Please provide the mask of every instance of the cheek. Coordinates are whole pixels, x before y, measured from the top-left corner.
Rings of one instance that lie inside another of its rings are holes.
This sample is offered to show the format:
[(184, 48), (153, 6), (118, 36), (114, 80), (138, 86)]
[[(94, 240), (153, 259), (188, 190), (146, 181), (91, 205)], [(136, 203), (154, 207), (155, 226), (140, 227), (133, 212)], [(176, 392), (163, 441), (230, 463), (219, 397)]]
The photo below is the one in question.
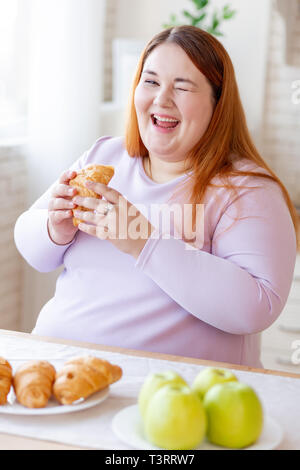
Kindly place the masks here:
[(138, 85), (135, 91), (134, 100), (137, 115), (141, 115), (141, 113), (146, 112), (148, 107), (149, 107), (150, 102), (149, 98), (142, 88)]
[(207, 100), (202, 100), (198, 102), (194, 100), (188, 101), (185, 102), (182, 107), (182, 114), (187, 121), (192, 121), (197, 125), (201, 125), (201, 126), (205, 125), (209, 123), (213, 113), (213, 107), (210, 99), (205, 99)]

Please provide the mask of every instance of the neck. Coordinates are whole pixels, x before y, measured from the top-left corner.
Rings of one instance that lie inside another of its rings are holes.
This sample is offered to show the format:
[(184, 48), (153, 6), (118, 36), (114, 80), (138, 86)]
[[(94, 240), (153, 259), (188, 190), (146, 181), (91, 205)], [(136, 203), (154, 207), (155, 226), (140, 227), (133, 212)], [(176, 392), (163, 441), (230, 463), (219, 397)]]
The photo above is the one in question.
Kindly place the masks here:
[(158, 183), (165, 183), (172, 180), (177, 178), (185, 173), (184, 161), (172, 162), (166, 162), (152, 156), (144, 158), (144, 166), (146, 174), (154, 181)]

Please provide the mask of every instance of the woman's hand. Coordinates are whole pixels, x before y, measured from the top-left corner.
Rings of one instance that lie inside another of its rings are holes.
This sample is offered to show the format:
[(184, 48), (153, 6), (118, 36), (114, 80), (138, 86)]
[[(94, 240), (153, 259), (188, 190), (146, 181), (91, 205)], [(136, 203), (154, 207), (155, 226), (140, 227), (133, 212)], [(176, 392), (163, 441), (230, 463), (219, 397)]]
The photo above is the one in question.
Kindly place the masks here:
[(74, 210), (74, 216), (83, 221), (78, 227), (81, 231), (104, 240), (109, 240), (117, 248), (121, 251), (131, 255), (137, 259), (139, 255), (151, 234), (154, 228), (135, 206), (131, 204), (117, 191), (103, 184), (87, 181), (86, 184), (87, 187), (106, 199), (101, 199), (75, 196), (72, 201), (77, 205), (92, 210), (86, 211)]
[(79, 228), (73, 226), (73, 210), (76, 206), (72, 200), (72, 197), (78, 193), (76, 189), (69, 186), (69, 181), (78, 174), (74, 171), (66, 171), (60, 177), (57, 184), (53, 189), (51, 198), (48, 205), (48, 229), (50, 237), (55, 244), (64, 245), (70, 243), (73, 239), (78, 229)]

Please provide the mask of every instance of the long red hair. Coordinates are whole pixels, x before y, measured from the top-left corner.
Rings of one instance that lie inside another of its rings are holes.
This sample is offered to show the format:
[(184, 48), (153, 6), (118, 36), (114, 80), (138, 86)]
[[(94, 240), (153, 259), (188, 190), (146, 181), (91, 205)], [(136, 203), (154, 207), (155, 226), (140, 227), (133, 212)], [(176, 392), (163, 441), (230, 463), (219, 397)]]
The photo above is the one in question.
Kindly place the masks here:
[[(235, 192), (235, 186), (229, 181), (232, 176), (257, 176), (275, 181), (280, 186), (291, 215), (295, 230), (298, 243), (298, 226), (299, 222), (298, 215), (286, 188), (260, 155), (253, 142), (248, 129), (231, 59), (222, 44), (212, 35), (196, 27), (190, 26), (180, 26), (173, 28), (167, 29), (156, 35), (146, 46), (140, 58), (134, 79), (129, 103), (126, 123), (125, 144), (128, 154), (133, 157), (148, 157), (148, 151), (143, 142), (140, 135), (134, 101), (134, 94), (140, 80), (145, 61), (154, 49), (165, 42), (173, 43), (181, 47), (200, 71), (206, 76), (212, 88), (215, 101), (215, 108), (208, 128), (197, 144), (191, 151), (187, 157), (188, 167), (192, 175), (192, 184), (189, 203), (194, 205), (202, 203), (206, 191), (209, 186), (221, 186), (211, 183), (215, 177), (221, 178), (224, 183), (221, 187), (225, 187)], [(242, 171), (233, 167), (232, 155), (249, 159), (267, 172)]]

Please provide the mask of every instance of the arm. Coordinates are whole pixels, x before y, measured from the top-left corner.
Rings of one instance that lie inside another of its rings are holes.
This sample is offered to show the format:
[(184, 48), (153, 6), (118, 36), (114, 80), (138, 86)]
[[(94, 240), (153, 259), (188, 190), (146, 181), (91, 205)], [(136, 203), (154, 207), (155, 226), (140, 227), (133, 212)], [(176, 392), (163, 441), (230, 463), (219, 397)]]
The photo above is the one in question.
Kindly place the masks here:
[[(76, 237), (69, 244), (63, 245), (55, 244), (49, 236), (48, 227), (48, 206), (53, 188), (57, 185), (57, 180), (30, 208), (19, 217), (16, 223), (14, 234), (16, 246), (21, 254), (32, 267), (41, 272), (49, 272), (54, 270), (63, 264), (64, 254), (71, 244), (75, 241)], [(110, 146), (111, 137), (105, 136), (98, 139), (68, 170), (77, 172), (91, 163), (95, 162), (99, 162), (99, 157), (106, 159), (105, 164), (109, 164), (114, 151), (114, 146), (120, 143), (115, 138)], [(105, 141), (109, 144), (105, 151)]]
[[(187, 311), (203, 321), (223, 331), (235, 334), (252, 334), (263, 330), (273, 323), (282, 311), (290, 290), (296, 256), (295, 232), (289, 212), (280, 190), (275, 183), (267, 183), (261, 188), (244, 190), (237, 199), (227, 207), (212, 233), (212, 253), (199, 250), (187, 250), (184, 242), (177, 239), (165, 239), (152, 237), (148, 240), (135, 265), (155, 281), (167, 294)], [(242, 217), (237, 222), (233, 222), (240, 208)]]
[[(55, 182), (28, 210), (19, 216), (15, 225), (14, 235), (16, 247), (24, 258), (32, 267), (41, 272), (49, 272), (54, 270), (63, 264), (64, 255), (69, 246), (74, 242), (75, 238), (68, 244), (64, 245), (59, 245), (53, 242), (49, 234), (48, 227), (48, 206), (52, 191), (57, 182)], [(79, 160), (72, 165), (71, 170), (79, 171), (85, 164), (87, 154), (85, 153)]]

